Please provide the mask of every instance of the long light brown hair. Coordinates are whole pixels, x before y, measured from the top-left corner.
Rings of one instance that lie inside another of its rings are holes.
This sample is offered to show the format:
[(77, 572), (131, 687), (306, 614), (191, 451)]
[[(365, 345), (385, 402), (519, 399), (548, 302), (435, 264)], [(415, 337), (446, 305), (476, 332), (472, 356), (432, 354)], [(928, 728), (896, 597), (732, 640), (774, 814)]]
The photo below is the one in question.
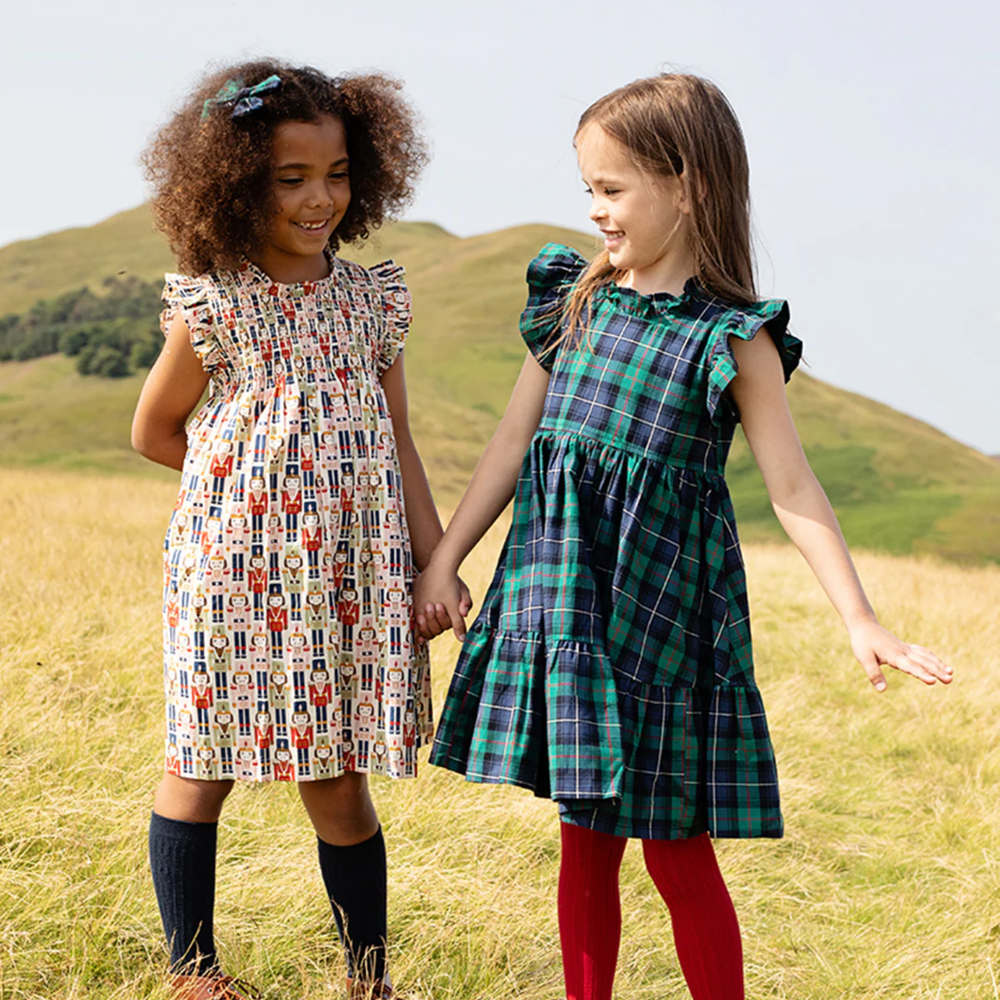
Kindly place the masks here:
[[(623, 146), (637, 165), (654, 176), (679, 179), (691, 208), (688, 227), (697, 278), (702, 287), (724, 300), (745, 305), (757, 300), (750, 232), (749, 168), (742, 131), (735, 113), (723, 93), (713, 83), (693, 75), (671, 73), (635, 81), (604, 96), (589, 107), (580, 118), (576, 134), (595, 124)], [(607, 249), (599, 252), (565, 299), (563, 333), (552, 343), (551, 348), (568, 337), (582, 340), (591, 298), (601, 286), (624, 279), (626, 275), (611, 265)]]

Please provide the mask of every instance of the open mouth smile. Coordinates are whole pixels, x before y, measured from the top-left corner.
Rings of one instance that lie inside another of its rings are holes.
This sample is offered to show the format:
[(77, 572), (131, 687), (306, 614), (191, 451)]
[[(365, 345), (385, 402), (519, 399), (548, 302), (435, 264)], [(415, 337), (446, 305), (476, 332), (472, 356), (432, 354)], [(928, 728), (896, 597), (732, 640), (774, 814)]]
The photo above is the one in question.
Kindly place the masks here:
[(318, 233), (327, 227), (331, 220), (326, 219), (312, 222), (295, 222), (292, 224), (309, 233)]

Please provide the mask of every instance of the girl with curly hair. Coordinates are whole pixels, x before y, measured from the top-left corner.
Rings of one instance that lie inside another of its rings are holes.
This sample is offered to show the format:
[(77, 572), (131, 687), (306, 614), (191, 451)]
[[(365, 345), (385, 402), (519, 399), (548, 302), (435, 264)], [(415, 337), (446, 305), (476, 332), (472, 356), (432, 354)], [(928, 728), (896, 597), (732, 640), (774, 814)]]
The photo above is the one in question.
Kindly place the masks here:
[[(335, 256), (340, 244), (360, 242), (408, 202), (426, 151), (396, 81), (374, 74), (330, 79), (319, 71), (264, 60), (231, 67), (206, 78), (148, 147), (144, 162), (154, 187), (153, 212), (184, 273), (166, 275), (162, 323), (167, 342), (144, 386), (134, 418), (132, 443), (145, 457), (183, 472), (164, 547), (164, 643), (166, 702), (166, 772), (156, 792), (149, 837), (153, 881), (171, 953), (171, 983), (182, 1000), (247, 998), (254, 990), (220, 971), (212, 933), (217, 823), (233, 781), (295, 781), (317, 834), (320, 868), (344, 946), (351, 997), (391, 996), (386, 966), (386, 863), (384, 842), (365, 776), (415, 777), (417, 748), (432, 735), (428, 654), (411, 632), (412, 578), (427, 562), (443, 532), (408, 425), (402, 350), (410, 322), (410, 301), (400, 267), (389, 261), (367, 269)], [(185, 428), (207, 385), (208, 398)]]

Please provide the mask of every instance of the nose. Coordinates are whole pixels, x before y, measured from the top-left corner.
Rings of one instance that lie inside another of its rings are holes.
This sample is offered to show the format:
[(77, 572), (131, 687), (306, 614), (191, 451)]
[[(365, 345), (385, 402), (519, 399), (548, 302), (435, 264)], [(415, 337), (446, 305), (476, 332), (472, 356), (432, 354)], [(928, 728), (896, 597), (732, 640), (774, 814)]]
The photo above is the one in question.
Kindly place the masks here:
[(607, 216), (605, 208), (597, 198), (593, 198), (588, 215), (590, 219), (596, 223)]
[(327, 208), (333, 205), (333, 198), (328, 184), (324, 180), (310, 186), (308, 203), (311, 208)]

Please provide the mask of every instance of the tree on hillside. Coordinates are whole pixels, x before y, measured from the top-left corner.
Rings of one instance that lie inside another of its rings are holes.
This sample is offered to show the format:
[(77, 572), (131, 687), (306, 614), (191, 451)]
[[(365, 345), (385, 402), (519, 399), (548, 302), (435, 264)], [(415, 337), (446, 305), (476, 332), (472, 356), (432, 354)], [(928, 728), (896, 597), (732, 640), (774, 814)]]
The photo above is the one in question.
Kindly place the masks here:
[(107, 278), (100, 286), (101, 294), (82, 288), (37, 302), (23, 314), (0, 317), (0, 361), (29, 359), (59, 352), (77, 359), (77, 369), (81, 374), (105, 377), (122, 377), (138, 369), (147, 368), (155, 361), (162, 343), (158, 320), (161, 305), (159, 287), (132, 276)]

